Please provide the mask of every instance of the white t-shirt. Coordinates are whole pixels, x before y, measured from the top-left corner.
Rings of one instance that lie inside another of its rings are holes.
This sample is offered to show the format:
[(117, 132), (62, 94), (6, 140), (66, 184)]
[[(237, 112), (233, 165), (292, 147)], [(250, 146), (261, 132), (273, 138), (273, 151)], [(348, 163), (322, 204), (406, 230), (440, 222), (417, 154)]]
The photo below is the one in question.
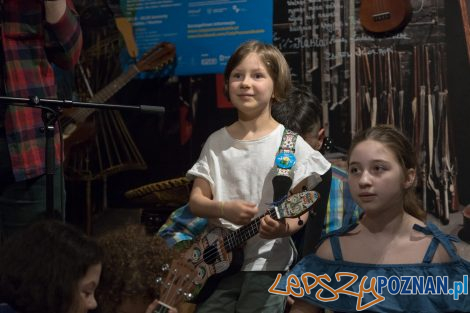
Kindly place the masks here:
[[(273, 200), (273, 189), (272, 180), (275, 174), (275, 158), (281, 142), (284, 129), (284, 125), (280, 125), (273, 131), (264, 137), (254, 140), (239, 140), (232, 137), (224, 127), (209, 136), (202, 150), (200, 157), (187, 174), (188, 178), (201, 177), (208, 181), (211, 187), (214, 200), (224, 201), (240, 199), (256, 203), (259, 209), (258, 216), (263, 214)], [(242, 271), (280, 271), (287, 270), (293, 259), (293, 251), (289, 241), (289, 237), (266, 240), (256, 235), (247, 241), (244, 247), (244, 263), (242, 267)], [(322, 175), (330, 168), (330, 164), (320, 153), (309, 146), (302, 138), (298, 135), (295, 149), (296, 163), (293, 168), (292, 188), (301, 181), (314, 173)], [(211, 218), (208, 223), (234, 230), (241, 227), (221, 218)]]

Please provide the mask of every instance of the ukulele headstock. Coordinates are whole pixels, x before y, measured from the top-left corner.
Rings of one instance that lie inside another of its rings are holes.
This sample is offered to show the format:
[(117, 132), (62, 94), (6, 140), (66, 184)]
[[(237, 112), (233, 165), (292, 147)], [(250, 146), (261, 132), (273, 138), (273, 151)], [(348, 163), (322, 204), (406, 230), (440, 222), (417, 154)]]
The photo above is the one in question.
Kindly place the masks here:
[(174, 257), (171, 265), (165, 264), (162, 269), (165, 274), (164, 278), (158, 277), (156, 282), (160, 284), (160, 301), (169, 306), (175, 307), (182, 302), (189, 302), (194, 299), (195, 295), (193, 293), (198, 286), (194, 279), (194, 267), (184, 261), (183, 255)]
[(137, 62), (136, 67), (141, 71), (159, 70), (159, 69), (173, 61), (175, 57), (176, 51), (174, 44), (167, 42), (161, 42), (155, 46), (144, 54), (141, 59)]
[(276, 208), (278, 217), (281, 218), (288, 218), (297, 217), (310, 210), (320, 197), (319, 193), (315, 191), (302, 191), (304, 192), (297, 193), (290, 196)]

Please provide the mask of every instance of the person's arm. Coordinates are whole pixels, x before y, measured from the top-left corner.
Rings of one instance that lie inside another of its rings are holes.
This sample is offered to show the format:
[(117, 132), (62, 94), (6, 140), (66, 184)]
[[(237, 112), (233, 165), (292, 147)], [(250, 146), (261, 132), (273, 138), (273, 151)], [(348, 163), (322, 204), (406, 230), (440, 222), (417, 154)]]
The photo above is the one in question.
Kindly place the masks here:
[[(261, 219), (260, 228), (259, 233), (261, 238), (268, 239), (273, 239), (277, 238), (290, 236), (294, 234), (303, 227), (303, 225), (307, 222), (308, 216), (308, 212), (306, 212), (299, 217), (293, 218), (287, 218), (280, 220), (276, 220), (267, 215)], [(302, 192), (307, 184), (307, 178), (294, 187), (290, 193), (291, 194)]]
[(47, 55), (49, 61), (64, 69), (72, 69), (78, 61), (83, 44), (82, 33), (78, 20), (78, 16), (71, 0), (48, 0), (44, 2), (46, 23), (45, 44)]
[[(267, 215), (262, 218), (260, 224), (260, 228), (259, 233), (261, 238), (268, 239), (272, 239), (291, 236), (299, 230), (307, 220), (308, 216), (308, 212), (297, 218), (287, 218), (280, 220), (276, 220)], [(299, 219), (303, 221), (299, 223)]]
[(47, 0), (45, 1), (44, 1), (46, 21), (51, 24), (55, 24), (56, 23), (62, 18), (65, 13), (67, 7), (67, 3), (66, 0)]
[(195, 178), (192, 189), (189, 202), (190, 209), (193, 214), (200, 217), (209, 218), (223, 218), (235, 224), (240, 225), (248, 224), (258, 211), (256, 204), (242, 200), (235, 200), (223, 201), (213, 200), (211, 188), (208, 182), (202, 178)]
[(190, 209), (193, 214), (197, 216), (207, 218), (211, 218), (222, 217), (222, 213), (223, 208), (219, 208), (220, 204), (212, 199), (213, 198), (211, 189), (209, 184), (204, 178), (195, 177), (190, 195), (189, 204)]

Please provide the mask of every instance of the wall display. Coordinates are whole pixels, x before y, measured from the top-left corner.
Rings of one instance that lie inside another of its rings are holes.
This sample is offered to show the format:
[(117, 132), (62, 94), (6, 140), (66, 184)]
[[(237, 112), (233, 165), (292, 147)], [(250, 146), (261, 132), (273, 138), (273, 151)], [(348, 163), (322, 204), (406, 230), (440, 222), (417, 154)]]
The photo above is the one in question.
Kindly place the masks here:
[[(89, 3), (80, 10), (82, 25), (85, 30), (86, 48), (83, 52), (82, 65), (90, 81), (90, 89), (96, 92), (127, 68), (119, 69), (115, 61), (116, 50), (125, 55), (120, 36), (102, 36), (97, 40), (89, 34), (95, 33), (98, 26), (109, 27), (116, 15), (105, 18), (110, 11), (104, 7), (114, 1), (127, 19), (133, 24), (133, 34), (139, 46), (139, 55), (134, 59), (128, 59), (128, 64), (135, 64), (141, 60), (144, 52), (159, 42), (172, 42), (176, 47), (176, 56), (170, 76), (152, 70), (149, 79), (130, 81), (124, 92), (116, 94), (118, 101), (166, 106), (165, 121), (148, 118), (151, 131), (142, 127), (142, 118), (126, 117), (130, 130), (136, 134), (137, 145), (143, 152), (154, 146), (147, 163), (153, 164), (146, 183), (183, 175), (198, 156), (203, 142), (211, 132), (234, 121), (234, 111), (223, 101), (223, 93), (215, 93), (215, 85), (220, 91), (224, 80), (213, 73), (222, 73), (226, 62), (233, 51), (243, 40), (256, 39), (274, 43), (284, 54), (291, 68), (294, 81), (307, 85), (322, 100), (324, 124), (334, 152), (346, 152), (353, 135), (359, 130), (380, 123), (394, 124), (408, 135), (419, 149), (420, 171), (418, 187), (422, 200), (428, 211), (434, 213), (446, 223), (450, 213), (458, 209), (458, 195), (462, 200), (469, 194), (461, 191), (468, 179), (469, 166), (462, 162), (457, 166), (457, 153), (463, 161), (468, 153), (462, 146), (454, 143), (467, 136), (469, 124), (463, 99), (469, 99), (465, 70), (468, 66), (467, 45), (456, 45), (457, 35), (456, 30), (460, 30), (465, 38), (461, 18), (468, 16), (468, 11), (461, 8), (468, 0), (445, 1), (441, 0), (366, 1), (352, 0), (215, 0), (211, 1), (167, 0), (106, 0), (101, 11), (96, 8), (98, 4), (89, 0), (76, 0)], [(377, 2), (387, 4), (384, 10), (371, 12), (363, 9)], [(380, 24), (381, 28), (373, 22), (376, 15), (393, 24)], [(160, 153), (161, 147), (179, 153)], [(465, 61), (458, 61), (460, 52), (465, 54)], [(112, 50), (105, 45), (109, 40), (113, 41)], [(166, 155), (178, 155), (178, 163), (174, 157), (165, 159)], [(361, 14), (371, 19), (361, 21)]]
[(311, 86), (315, 94), (320, 97), (323, 108), (323, 119), (327, 135), (333, 138), (333, 144), (341, 151), (345, 150), (356, 131), (381, 123), (393, 124), (405, 132), (419, 148), (418, 155), (420, 162), (419, 188), (424, 206), (428, 211), (436, 214), (444, 224), (448, 222), (450, 212), (457, 210), (456, 162), (452, 137), (452, 124), (449, 116), (450, 106), (447, 84), (447, 53), (444, 4), (441, 0), (385, 1), (296, 0), (292, 1), (275, 1), (274, 42), (284, 53), (289, 60), (297, 81)]
[(121, 5), (122, 12), (129, 20), (133, 26), (134, 35), (139, 51), (145, 51), (159, 42), (171, 42), (176, 46), (177, 60), (175, 71), (175, 75), (194, 75), (212, 73), (222, 73), (229, 57), (239, 44), (249, 39), (257, 39), (267, 42), (272, 42), (272, 15), (273, 5), (272, 0), (208, 0), (204, 1), (190, 0), (122, 0)]
[(360, 23), (365, 30), (373, 35), (383, 35), (383, 36), (395, 34), (403, 30), (410, 20), (412, 15), (412, 8), (409, 0), (391, 0), (387, 1), (381, 0), (370, 0), (368, 1), (361, 1), (359, 15)]

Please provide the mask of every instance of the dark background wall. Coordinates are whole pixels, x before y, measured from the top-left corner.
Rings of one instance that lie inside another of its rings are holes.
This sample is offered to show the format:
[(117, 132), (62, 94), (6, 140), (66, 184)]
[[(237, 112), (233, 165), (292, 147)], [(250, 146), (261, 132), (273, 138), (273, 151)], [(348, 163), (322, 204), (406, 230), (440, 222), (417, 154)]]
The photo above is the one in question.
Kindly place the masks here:
[[(470, 57), (467, 52), (467, 42), (470, 38), (465, 38), (464, 29), (462, 22), (460, 6), (458, 1), (446, 1), (446, 42), (448, 46), (448, 70), (449, 92), (450, 102), (452, 103), (451, 110), (452, 127), (455, 153), (458, 161), (457, 165), (458, 177), (458, 186), (459, 200), (462, 205), (470, 204), (470, 147), (467, 143), (470, 132), (470, 65), (469, 61)], [(467, 7), (470, 3), (467, 1)]]
[[(452, 118), (451, 131), (458, 180), (459, 202), (465, 204), (470, 203), (467, 179), (470, 170), (466, 160), (469, 153), (468, 148), (464, 143), (470, 131), (467, 119), (470, 115), (468, 99), (470, 75), (458, 0), (410, 0), (413, 12), (411, 20), (404, 30), (395, 36), (376, 38), (365, 33), (358, 18), (361, 1), (337, 1), (297, 1), (293, 4), (283, 0), (273, 0), (274, 5), (273, 28), (274, 36), (273, 41), (283, 52), (292, 68), (294, 81), (309, 86), (322, 101), (328, 114), (329, 135), (340, 150), (346, 149), (355, 130), (351, 125), (351, 111), (354, 107), (363, 105), (359, 100), (351, 101), (351, 78), (358, 78), (357, 73), (351, 72), (350, 62), (354, 62), (359, 70), (364, 58), (349, 55), (351, 45), (369, 52), (367, 60), (372, 61), (372, 55), (385, 56), (385, 50), (400, 54), (399, 66), (405, 92), (405, 102), (409, 109), (413, 96), (413, 47), (432, 44), (445, 46), (449, 106)], [(122, 170), (107, 176), (107, 207), (131, 207), (136, 205), (124, 196), (125, 191), (147, 184), (183, 176), (198, 157), (204, 141), (210, 133), (234, 121), (237, 115), (233, 108), (219, 108), (216, 97), (216, 75), (205, 75), (186, 77), (173, 76), (171, 64), (152, 79), (133, 79), (106, 102), (120, 104), (164, 106), (164, 115), (145, 114), (133, 112), (121, 112), (122, 118), (133, 142), (145, 161), (148, 168), (141, 170)], [(123, 72), (119, 62), (123, 44), (122, 37), (114, 25), (114, 16), (106, 1), (75, 0), (75, 4), (81, 16), (81, 24), (84, 32), (85, 46), (82, 54), (81, 69), (75, 69), (72, 85), (64, 88), (63, 94), (67, 96), (67, 91), (74, 90), (73, 97), (82, 101), (90, 98), (86, 84), (96, 93)], [(83, 219), (83, 181), (68, 179), (68, 208), (71, 218), (78, 221)], [(103, 205), (103, 185), (100, 179), (95, 179), (92, 190), (93, 210), (99, 211)], [(405, 122), (404, 131), (413, 138), (413, 120), (404, 116)], [(325, 57), (340, 50), (343, 56), (337, 59)], [(356, 16), (354, 25), (348, 22), (351, 11)], [(315, 36), (330, 40), (328, 45), (316, 40)], [(356, 128), (368, 127), (370, 123), (362, 121)], [(357, 39), (348, 38), (352, 27)], [(300, 10), (304, 19), (295, 18)], [(334, 45), (335, 40), (340, 40), (340, 47)], [(333, 15), (335, 9), (339, 15)]]

